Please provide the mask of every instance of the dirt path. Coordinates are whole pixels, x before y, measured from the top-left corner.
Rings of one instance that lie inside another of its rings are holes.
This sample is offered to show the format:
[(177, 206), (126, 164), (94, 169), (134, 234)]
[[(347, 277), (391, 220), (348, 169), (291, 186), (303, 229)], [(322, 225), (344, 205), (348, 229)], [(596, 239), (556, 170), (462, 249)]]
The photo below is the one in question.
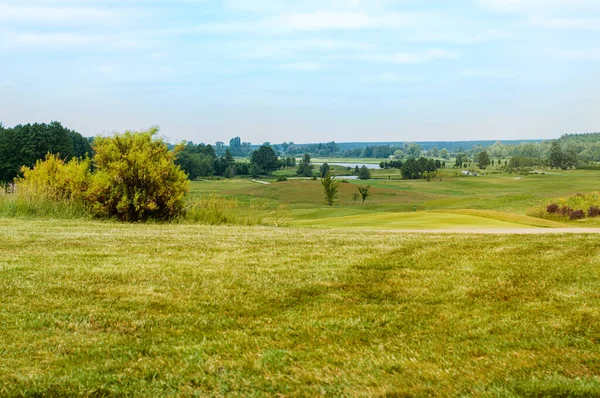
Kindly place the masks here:
[(377, 232), (401, 233), (412, 234), (485, 234), (508, 235), (533, 235), (556, 234), (600, 234), (600, 228), (527, 228), (521, 229), (499, 228), (493, 228), (489, 229), (458, 229), (450, 230), (446, 229), (432, 230), (377, 230)]

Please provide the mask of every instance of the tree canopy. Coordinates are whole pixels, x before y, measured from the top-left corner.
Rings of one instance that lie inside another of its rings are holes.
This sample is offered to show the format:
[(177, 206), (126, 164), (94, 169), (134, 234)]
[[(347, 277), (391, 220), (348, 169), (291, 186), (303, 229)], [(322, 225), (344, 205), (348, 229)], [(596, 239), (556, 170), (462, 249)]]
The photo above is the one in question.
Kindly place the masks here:
[(270, 174), (274, 171), (278, 169), (280, 166), (278, 159), (278, 157), (272, 147), (268, 145), (263, 145), (257, 150), (252, 153), (251, 160), (251, 164), (255, 166), (259, 171), (260, 174)]
[(5, 182), (13, 181), (17, 177), (22, 166), (32, 167), (39, 160), (43, 160), (47, 154), (54, 154), (65, 160), (76, 158), (91, 157), (93, 152), (89, 140), (83, 137), (78, 133), (64, 127), (58, 122), (47, 123), (41, 123), (18, 125), (12, 128), (0, 128), (0, 181)]

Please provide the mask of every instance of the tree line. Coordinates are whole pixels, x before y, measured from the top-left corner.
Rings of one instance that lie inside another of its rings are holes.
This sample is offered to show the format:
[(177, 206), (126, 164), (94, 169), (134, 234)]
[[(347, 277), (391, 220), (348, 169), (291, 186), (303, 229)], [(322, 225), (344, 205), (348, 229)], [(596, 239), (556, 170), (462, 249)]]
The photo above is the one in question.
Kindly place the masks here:
[(22, 166), (32, 167), (39, 160), (45, 158), (48, 153), (56, 155), (66, 161), (77, 158), (93, 157), (93, 150), (91, 144), (91, 140), (72, 130), (63, 127), (61, 123), (55, 121), (48, 124), (41, 123), (18, 125), (8, 129), (0, 124), (0, 183), (7, 183), (13, 181), (19, 174)]

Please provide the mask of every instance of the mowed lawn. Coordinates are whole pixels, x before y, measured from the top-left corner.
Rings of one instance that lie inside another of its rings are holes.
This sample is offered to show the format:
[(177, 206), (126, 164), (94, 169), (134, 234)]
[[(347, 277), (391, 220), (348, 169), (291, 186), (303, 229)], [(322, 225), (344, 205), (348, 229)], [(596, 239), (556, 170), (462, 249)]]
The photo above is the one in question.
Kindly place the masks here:
[(600, 241), (593, 235), (524, 236), (520, 235), (429, 235), (255, 227), (214, 227), (190, 225), (128, 225), (105, 222), (0, 219), (0, 396), (122, 395), (127, 396), (434, 396), (464, 395), (487, 396), (600, 396)]

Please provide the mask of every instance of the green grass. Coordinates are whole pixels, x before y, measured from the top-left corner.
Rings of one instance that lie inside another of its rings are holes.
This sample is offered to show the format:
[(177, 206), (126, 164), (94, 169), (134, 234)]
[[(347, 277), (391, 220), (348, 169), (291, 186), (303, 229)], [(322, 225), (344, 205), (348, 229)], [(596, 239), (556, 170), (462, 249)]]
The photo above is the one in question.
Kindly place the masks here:
[(327, 209), (317, 209), (319, 210), (295, 211), (296, 217), (292, 224), (299, 226), (338, 228), (350, 229), (411, 230), (452, 229), (456, 230), (465, 229), (512, 229), (540, 227), (544, 228), (563, 227), (567, 225), (556, 222), (529, 217), (504, 213), (485, 211), (435, 211), (395, 213), (383, 212), (365, 212), (358, 214), (354, 212), (350, 214), (343, 210), (333, 212)]
[[(577, 226), (593, 226), (597, 224), (591, 221), (581, 222), (570, 222), (566, 220), (545, 221), (526, 216), (533, 209), (543, 207), (557, 197), (570, 197), (578, 193), (598, 192), (598, 171), (547, 171), (543, 174), (524, 176), (513, 174), (493, 174), (482, 177), (463, 177), (458, 170), (447, 169), (434, 181), (404, 181), (396, 179), (374, 179), (366, 181), (350, 180), (348, 184), (341, 184), (338, 200), (333, 208), (325, 205), (320, 181), (296, 180), (263, 185), (242, 181), (226, 181), (194, 182), (191, 187), (195, 195), (213, 191), (230, 198), (235, 198), (242, 203), (259, 203), (266, 209), (276, 209), (282, 206), (288, 209), (291, 222), (297, 225), (319, 227), (354, 227), (377, 229), (385, 228), (406, 229), (418, 228), (499, 227), (503, 223), (511, 223), (510, 227), (529, 226), (552, 227)], [(351, 199), (357, 185), (372, 185), (373, 196), (362, 206)], [(394, 213), (412, 213), (415, 206), (419, 212), (428, 212), (415, 216)], [(399, 173), (396, 171), (382, 170), (375, 173)]]
[(61, 221), (2, 218), (0, 242), (0, 396), (412, 396), (600, 396), (600, 243), (594, 235), (548, 236), (428, 235), (254, 227), (218, 227), (170, 224), (148, 225), (85, 221)]

